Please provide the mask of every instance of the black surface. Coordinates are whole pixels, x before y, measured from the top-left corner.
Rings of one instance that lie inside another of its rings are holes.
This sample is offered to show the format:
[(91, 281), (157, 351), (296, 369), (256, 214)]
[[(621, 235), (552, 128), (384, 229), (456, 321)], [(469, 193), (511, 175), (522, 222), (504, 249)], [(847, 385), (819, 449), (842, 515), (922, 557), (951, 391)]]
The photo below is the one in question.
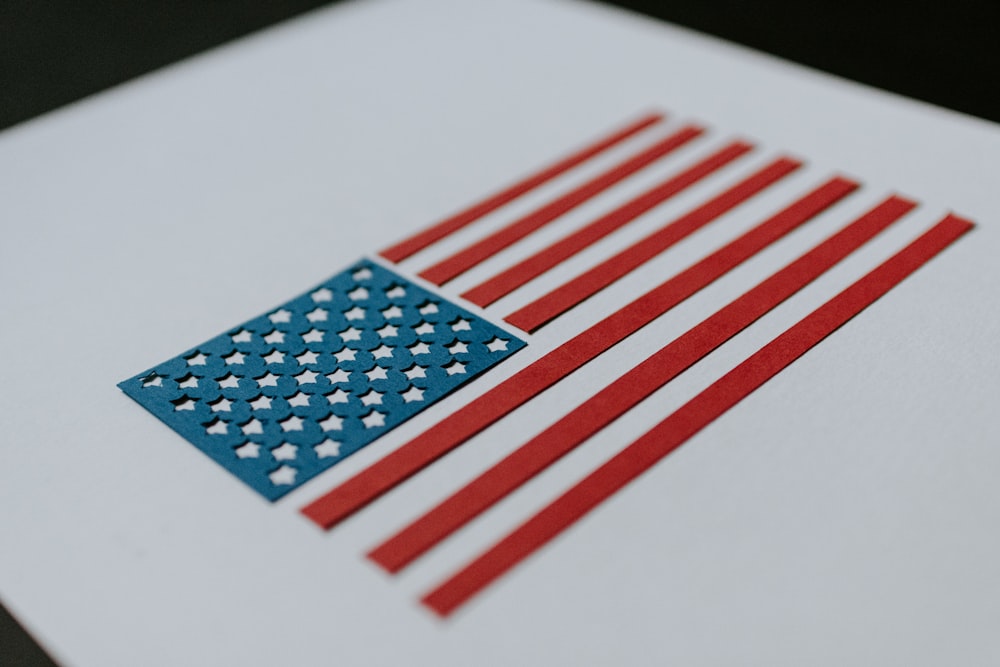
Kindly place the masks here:
[[(660, 3), (631, 1), (609, 2), (699, 30), (852, 79), (1000, 123), (1000, 12), (994, 0), (937, 2), (860, 2), (856, 0), (821, 3), (786, 0), (688, 0)], [(328, 2), (313, 0), (0, 0), (0, 130), (68, 103)], [(0, 607), (0, 666), (51, 666), (49, 659)]]

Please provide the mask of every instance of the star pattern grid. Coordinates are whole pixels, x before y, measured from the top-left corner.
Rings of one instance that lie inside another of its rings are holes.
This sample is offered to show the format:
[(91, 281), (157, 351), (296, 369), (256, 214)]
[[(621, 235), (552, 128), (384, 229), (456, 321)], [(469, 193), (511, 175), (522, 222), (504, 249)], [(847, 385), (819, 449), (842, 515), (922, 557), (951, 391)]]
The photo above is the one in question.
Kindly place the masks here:
[(521, 339), (373, 262), (362, 261), (299, 297), (119, 384), (124, 392), (267, 499), (273, 501), (367, 445), (411, 417), (525, 346)]

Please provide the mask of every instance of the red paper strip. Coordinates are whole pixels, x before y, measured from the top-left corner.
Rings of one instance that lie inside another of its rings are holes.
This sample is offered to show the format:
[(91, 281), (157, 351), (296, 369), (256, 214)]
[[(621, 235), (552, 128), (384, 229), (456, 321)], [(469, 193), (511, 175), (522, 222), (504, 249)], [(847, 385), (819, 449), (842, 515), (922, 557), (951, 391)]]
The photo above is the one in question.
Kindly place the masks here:
[(705, 130), (696, 126), (687, 126), (659, 141), (537, 210), (511, 223), (468, 247), (424, 270), (419, 275), (429, 281), (441, 285), (460, 275), (474, 266), (580, 205), (700, 135)]
[(639, 476), (851, 319), (973, 227), (967, 220), (950, 215), (908, 246), (769, 343), (581, 481), (475, 560), (424, 597), (422, 602), (440, 615), (447, 616), (499, 577)]
[(474, 435), (650, 322), (747, 259), (799, 226), (856, 188), (856, 184), (843, 178), (834, 178), (728, 244), (563, 344), (532, 364), (459, 409), (420, 435), (304, 507), (301, 512), (322, 527), (328, 529), (456, 447)]
[(671, 380), (808, 284), (913, 208), (915, 204), (898, 197), (891, 197), (667, 345), (418, 519), (369, 553), (369, 557), (390, 572), (397, 572), (461, 527), (565, 455)]
[(534, 332), (543, 325), (598, 292), (696, 231), (801, 166), (799, 162), (789, 158), (781, 158), (698, 207), (572, 280), (504, 318), (509, 323), (525, 331)]
[(753, 149), (751, 145), (741, 141), (732, 143), (618, 208), (479, 285), (461, 295), (469, 301), (484, 307), (492, 303), (584, 249), (739, 157)]

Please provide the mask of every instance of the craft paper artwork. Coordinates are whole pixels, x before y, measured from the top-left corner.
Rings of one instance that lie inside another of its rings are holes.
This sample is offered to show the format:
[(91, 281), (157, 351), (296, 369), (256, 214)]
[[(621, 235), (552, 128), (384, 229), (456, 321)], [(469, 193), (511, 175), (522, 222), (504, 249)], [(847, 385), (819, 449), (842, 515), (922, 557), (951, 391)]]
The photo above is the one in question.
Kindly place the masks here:
[(522, 340), (374, 263), (363, 261), (289, 302), (119, 384), (121, 389), (168, 425), (269, 500), (274, 500), (335, 464), (523, 347)]

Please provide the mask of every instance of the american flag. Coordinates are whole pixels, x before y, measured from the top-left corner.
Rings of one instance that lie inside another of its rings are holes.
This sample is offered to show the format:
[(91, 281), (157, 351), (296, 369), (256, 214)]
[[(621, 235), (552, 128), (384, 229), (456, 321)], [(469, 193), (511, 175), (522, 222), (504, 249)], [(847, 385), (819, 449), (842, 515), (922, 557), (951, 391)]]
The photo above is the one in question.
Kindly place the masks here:
[[(443, 500), (384, 530), (387, 536), (367, 556), (390, 573), (400, 572), (612, 423), (629, 417), (630, 410), (799, 292), (919, 207), (909, 198), (891, 193), (858, 210), (844, 205), (865, 188), (845, 175), (813, 174), (798, 157), (767, 153), (747, 139), (720, 139), (700, 123), (672, 122), (659, 112), (643, 116), (453, 216), (352, 266), (278, 307), (119, 384), (122, 390), (268, 500), (276, 501), (452, 393), (447, 413), (423, 431), (308, 502), (300, 511), (328, 531), (487, 429), (516, 446), (467, 482), (458, 481)], [(738, 403), (971, 229), (972, 223), (950, 212), (907, 238), (904, 245), (688, 400), (633, 442), (621, 442), (616, 453), (428, 592), (421, 602), (443, 617), (450, 614)], [(834, 231), (720, 308), (705, 312), (695, 325), (640, 355), (623, 342), (706, 288), (821, 218)], [(575, 385), (572, 375), (592, 361), (616, 357), (623, 371), (590, 388)], [(529, 420), (507, 419), (529, 403), (553, 415), (554, 421), (541, 431)], [(700, 236), (706, 237), (704, 251), (669, 252)], [(505, 361), (528, 354), (515, 372), (502, 374)]]

